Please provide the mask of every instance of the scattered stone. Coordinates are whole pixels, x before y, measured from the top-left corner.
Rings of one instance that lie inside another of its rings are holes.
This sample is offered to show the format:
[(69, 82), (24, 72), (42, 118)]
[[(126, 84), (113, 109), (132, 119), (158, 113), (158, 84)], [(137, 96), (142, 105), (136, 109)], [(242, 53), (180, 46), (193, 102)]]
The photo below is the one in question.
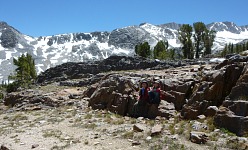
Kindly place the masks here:
[(141, 143), (138, 141), (133, 141), (132, 144), (132, 146), (140, 145)]
[(144, 131), (146, 127), (144, 125), (140, 124), (136, 124), (134, 125), (133, 126), (133, 130), (139, 132), (140, 132)]
[(207, 126), (205, 123), (202, 123), (198, 121), (191, 121), (189, 122), (194, 124), (192, 124), (192, 128), (194, 131), (198, 131), (207, 130), (208, 127)]
[(206, 118), (206, 116), (204, 115), (200, 115), (196, 117), (201, 120), (207, 119)]
[(130, 121), (130, 117), (126, 116), (123, 118), (127, 121)]
[(99, 142), (95, 142), (94, 145), (99, 145), (101, 143)]
[(201, 132), (190, 132), (190, 141), (194, 143), (201, 144), (205, 144), (207, 142), (208, 138), (208, 137), (205, 133)]
[(34, 144), (30, 147), (33, 149), (38, 147), (40, 145), (38, 144)]
[(179, 139), (179, 135), (177, 134), (176, 134), (172, 136), (172, 139), (176, 139), (175, 140)]
[(150, 141), (152, 138), (153, 137), (149, 136), (146, 138), (146, 141)]
[(144, 117), (139, 117), (136, 119), (140, 121), (144, 120)]
[(5, 146), (6, 145), (1, 145), (0, 150), (8, 150), (10, 149)]
[(160, 124), (156, 124), (158, 125), (153, 126), (151, 132), (151, 136), (154, 136), (160, 134), (162, 131), (163, 126)]
[(205, 114), (205, 116), (209, 117), (213, 116), (217, 113), (218, 109), (218, 107), (216, 106), (209, 106), (206, 110), (204, 114)]

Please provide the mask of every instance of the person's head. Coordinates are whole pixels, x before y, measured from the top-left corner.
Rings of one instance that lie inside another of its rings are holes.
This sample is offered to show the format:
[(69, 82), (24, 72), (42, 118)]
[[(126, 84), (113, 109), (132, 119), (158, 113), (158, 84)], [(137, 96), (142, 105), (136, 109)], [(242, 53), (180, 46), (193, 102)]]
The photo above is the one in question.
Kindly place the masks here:
[(160, 84), (159, 81), (154, 81), (153, 85), (155, 88), (159, 88)]
[(148, 83), (146, 81), (142, 81), (141, 84), (142, 89), (143, 88), (147, 88), (148, 87)]

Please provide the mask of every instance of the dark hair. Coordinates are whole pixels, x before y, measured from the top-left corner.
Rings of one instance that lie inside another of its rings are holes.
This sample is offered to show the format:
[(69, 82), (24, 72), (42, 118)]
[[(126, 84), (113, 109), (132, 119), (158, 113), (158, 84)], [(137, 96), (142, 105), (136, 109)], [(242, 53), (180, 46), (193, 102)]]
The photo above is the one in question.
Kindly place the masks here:
[(148, 86), (149, 86), (147, 81), (142, 81), (140, 85), (141, 87), (144, 82), (148, 88)]

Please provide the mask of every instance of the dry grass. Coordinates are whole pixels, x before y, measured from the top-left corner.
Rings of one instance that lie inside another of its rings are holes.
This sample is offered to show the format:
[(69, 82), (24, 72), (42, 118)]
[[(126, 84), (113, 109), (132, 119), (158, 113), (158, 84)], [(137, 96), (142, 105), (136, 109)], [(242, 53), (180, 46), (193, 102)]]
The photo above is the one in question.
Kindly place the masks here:
[(122, 137), (129, 139), (132, 139), (134, 135), (134, 131), (126, 131), (123, 135), (122, 133)]

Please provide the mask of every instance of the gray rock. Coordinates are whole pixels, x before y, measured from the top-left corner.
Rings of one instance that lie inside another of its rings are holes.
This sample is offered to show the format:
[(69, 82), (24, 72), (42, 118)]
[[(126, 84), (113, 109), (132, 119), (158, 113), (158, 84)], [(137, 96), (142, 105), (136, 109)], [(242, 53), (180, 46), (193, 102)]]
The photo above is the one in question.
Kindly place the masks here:
[(140, 124), (137, 124), (133, 125), (133, 130), (138, 132), (142, 132), (142, 131), (146, 130), (146, 129), (145, 125)]
[(0, 150), (8, 150), (10, 149), (5, 146), (6, 145), (1, 145)]
[(190, 132), (190, 141), (194, 143), (201, 144), (205, 144), (207, 142), (208, 138), (208, 137), (205, 133), (201, 132)]
[(33, 149), (38, 147), (40, 145), (38, 144), (34, 144), (30, 147)]
[(156, 124), (158, 125), (153, 126), (151, 130), (151, 136), (154, 136), (160, 134), (162, 132), (163, 126), (160, 124)]

